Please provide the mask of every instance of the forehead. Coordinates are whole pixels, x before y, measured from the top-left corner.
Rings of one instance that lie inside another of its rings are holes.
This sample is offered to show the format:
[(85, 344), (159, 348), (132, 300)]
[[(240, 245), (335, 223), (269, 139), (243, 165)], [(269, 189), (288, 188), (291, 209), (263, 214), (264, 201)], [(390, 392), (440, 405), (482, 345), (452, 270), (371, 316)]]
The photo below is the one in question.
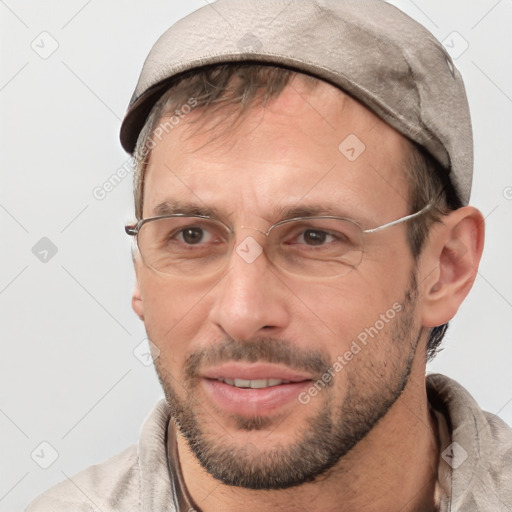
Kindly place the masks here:
[(237, 117), (231, 108), (217, 109), (213, 114), (210, 109), (199, 107), (182, 118), (178, 124), (158, 141), (152, 151), (146, 172), (144, 188), (144, 216), (152, 215), (158, 204), (168, 199), (199, 203), (218, 209), (230, 207), (233, 212), (251, 208), (254, 215), (269, 216), (269, 212), (297, 203), (318, 206), (319, 202), (337, 202), (356, 212), (365, 212), (369, 204), (375, 204), (375, 211), (385, 212), (387, 203), (401, 206), (397, 211), (407, 211), (407, 193), (403, 172), (404, 160), (410, 149), (408, 140), (354, 99), (327, 83), (318, 80), (314, 85), (298, 76), (291, 80), (279, 96), (265, 105), (256, 104)]

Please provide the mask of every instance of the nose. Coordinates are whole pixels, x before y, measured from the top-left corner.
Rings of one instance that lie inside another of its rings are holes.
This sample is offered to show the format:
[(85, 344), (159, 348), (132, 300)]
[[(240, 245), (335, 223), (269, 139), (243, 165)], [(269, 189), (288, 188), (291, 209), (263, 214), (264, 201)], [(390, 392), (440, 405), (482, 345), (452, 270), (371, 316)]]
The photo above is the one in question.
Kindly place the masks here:
[(287, 327), (290, 320), (290, 292), (269, 262), (261, 246), (252, 236), (248, 236), (237, 245), (231, 257), (230, 268), (220, 283), (216, 286), (214, 307), (210, 310), (210, 320), (229, 336), (239, 341), (248, 340), (256, 336), (275, 334)]

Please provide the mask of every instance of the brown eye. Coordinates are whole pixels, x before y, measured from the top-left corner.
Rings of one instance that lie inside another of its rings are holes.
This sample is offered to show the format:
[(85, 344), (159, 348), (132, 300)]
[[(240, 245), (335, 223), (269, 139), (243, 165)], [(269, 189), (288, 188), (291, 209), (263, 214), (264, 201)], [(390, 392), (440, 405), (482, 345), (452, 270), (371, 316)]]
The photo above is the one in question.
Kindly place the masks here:
[(298, 238), (298, 243), (303, 243), (310, 246), (321, 246), (327, 243), (335, 241), (335, 237), (331, 234), (326, 231), (317, 229), (305, 229), (302, 233)]
[(328, 235), (326, 232), (317, 230), (308, 229), (304, 232), (303, 237), (305, 243), (309, 245), (319, 245), (324, 244)]
[(184, 242), (188, 244), (196, 244), (201, 242), (204, 236), (204, 232), (203, 229), (196, 227), (188, 227), (190, 228), (182, 229), (181, 236)]

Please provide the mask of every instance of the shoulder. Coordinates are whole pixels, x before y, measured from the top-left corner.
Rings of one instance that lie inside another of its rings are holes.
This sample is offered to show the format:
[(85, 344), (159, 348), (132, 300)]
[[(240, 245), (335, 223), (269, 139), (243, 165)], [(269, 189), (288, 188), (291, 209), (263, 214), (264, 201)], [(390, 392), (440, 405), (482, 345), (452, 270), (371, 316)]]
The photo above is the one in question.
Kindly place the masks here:
[(488, 412), (484, 412), (488, 427), (488, 437), (490, 441), (487, 446), (487, 450), (489, 462), (488, 467), (488, 475), (489, 485), (496, 489), (496, 493), (503, 496), (502, 500), (509, 505), (512, 503), (512, 428), (500, 418), (496, 415)]
[(468, 391), (456, 381), (439, 374), (427, 375), (427, 388), (429, 400), (434, 407), (442, 411), (449, 426), (451, 439), (451, 450), (455, 457), (452, 462), (452, 510), (456, 511), (503, 512), (510, 510), (509, 506), (512, 501), (512, 428), (496, 415), (482, 410)]
[(124, 501), (137, 502), (139, 493), (138, 484), (139, 480), (138, 476), (139, 470), (138, 464), (137, 447), (133, 446), (100, 464), (94, 465), (63, 481), (48, 490), (29, 505), (25, 512), (62, 512), (66, 511), (81, 512), (95, 512), (99, 509), (105, 512), (119, 510), (119, 500)]
[(474, 438), (479, 441), (491, 445), (497, 444), (502, 448), (510, 446), (512, 442), (512, 427), (502, 420), (498, 415), (482, 410), (470, 393), (460, 384), (449, 377), (439, 374), (432, 374), (427, 376), (427, 389), (429, 400), (434, 405), (441, 406), (452, 428), (453, 433), (457, 438), (461, 433)]

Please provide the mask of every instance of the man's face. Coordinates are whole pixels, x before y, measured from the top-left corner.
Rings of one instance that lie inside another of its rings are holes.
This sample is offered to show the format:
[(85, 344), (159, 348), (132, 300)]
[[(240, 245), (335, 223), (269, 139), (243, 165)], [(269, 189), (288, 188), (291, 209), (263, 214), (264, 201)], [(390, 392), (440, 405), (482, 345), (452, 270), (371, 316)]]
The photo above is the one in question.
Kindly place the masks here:
[[(406, 225), (402, 224), (365, 237), (364, 256), (360, 265), (342, 277), (316, 278), (288, 274), (275, 267), (264, 252), (253, 261), (234, 249), (226, 271), (214, 277), (163, 275), (135, 260), (147, 335), (160, 351), (155, 365), (176, 422), (198, 460), (212, 475), (228, 484), (254, 488), (282, 488), (310, 480), (330, 467), (370, 432), (377, 421), (388, 411), (407, 384), (420, 330), (415, 304), (416, 292), (414, 266), (406, 241)], [(283, 218), (284, 209), (298, 207), (355, 220), (366, 230), (408, 214), (408, 191), (401, 171), (409, 142), (358, 103), (323, 81), (312, 89), (296, 78), (268, 107), (250, 110), (241, 121), (219, 137), (188, 123), (209, 112), (197, 110), (184, 119), (153, 149), (145, 181), (144, 217), (157, 216), (162, 204), (212, 209), (234, 231), (235, 247), (253, 250), (246, 243), (249, 236), (265, 249), (265, 230)]]

